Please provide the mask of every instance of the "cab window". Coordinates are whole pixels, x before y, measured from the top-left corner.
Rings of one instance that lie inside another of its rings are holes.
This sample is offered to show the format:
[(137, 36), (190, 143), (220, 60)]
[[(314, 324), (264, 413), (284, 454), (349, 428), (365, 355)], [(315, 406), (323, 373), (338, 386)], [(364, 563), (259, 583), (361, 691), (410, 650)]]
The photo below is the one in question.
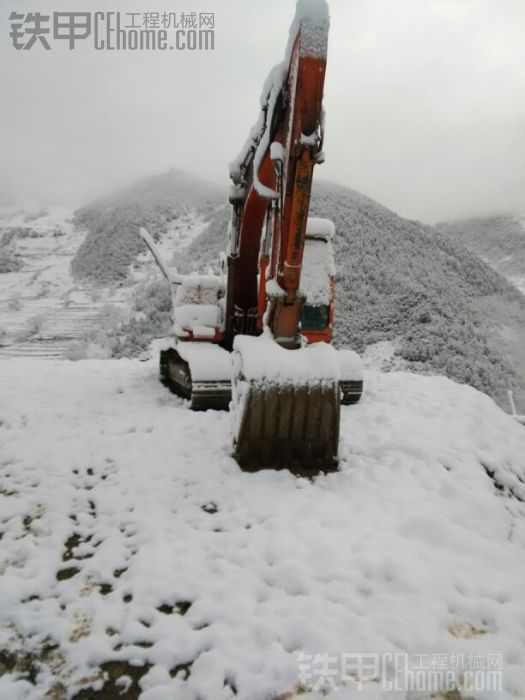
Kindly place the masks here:
[(304, 305), (301, 318), (301, 326), (303, 331), (320, 331), (325, 329), (329, 322), (329, 305), (312, 306)]

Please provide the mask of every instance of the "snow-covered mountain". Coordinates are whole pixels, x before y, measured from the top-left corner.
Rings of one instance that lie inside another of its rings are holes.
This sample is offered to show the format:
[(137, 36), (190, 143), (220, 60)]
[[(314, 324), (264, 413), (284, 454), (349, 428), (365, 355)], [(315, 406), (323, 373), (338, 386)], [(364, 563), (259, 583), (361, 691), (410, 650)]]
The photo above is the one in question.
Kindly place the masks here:
[(514, 284), (525, 294), (525, 216), (499, 216), (468, 219), (444, 222), (438, 225), (439, 230), (454, 237), (482, 258), (495, 269), (510, 280)]
[(334, 219), (338, 233), (336, 248), (338, 272), (336, 291), (336, 342), (350, 344), (360, 351), (376, 342), (395, 341), (395, 358), (402, 359), (409, 370), (442, 374), (485, 391), (495, 398), (506, 401), (506, 390), (512, 386), (521, 386), (525, 375), (525, 299), (502, 277), (463, 246), (429, 226), (403, 218), (363, 195), (337, 185), (320, 182), (314, 190), (313, 212)]
[[(424, 373), (440, 373), (483, 390), (506, 406), (506, 390), (513, 387), (519, 407), (525, 400), (525, 299), (500, 275), (462, 245), (436, 229), (398, 216), (367, 197), (340, 186), (318, 181), (312, 197), (312, 212), (334, 219), (337, 229), (336, 343), (364, 352), (368, 363), (386, 368), (402, 367)], [(0, 275), (0, 325), (9, 344), (0, 353), (42, 352), (42, 337), (71, 357), (100, 356), (131, 356), (143, 353), (152, 339), (169, 332), (170, 302), (168, 291), (136, 231), (142, 225), (149, 229), (165, 252), (182, 271), (217, 266), (218, 253), (225, 248), (228, 213), (226, 191), (174, 169), (166, 174), (142, 180), (129, 188), (74, 212), (75, 228), (69, 222), (57, 248), (50, 217), (41, 219), (48, 226), (47, 251), (42, 250), (38, 267), (48, 267), (50, 276), (64, 282), (45, 297), (57, 306), (57, 295), (69, 301), (51, 311), (41, 310), (40, 286), (24, 299), (25, 317), (10, 298), (37, 269), (24, 252), (26, 236), (12, 231), (13, 222), (0, 221), (3, 249), (9, 264), (22, 265), (21, 269)], [(65, 320), (78, 293), (84, 294), (86, 312), (70, 335), (43, 323), (47, 316)], [(55, 249), (64, 251), (60, 275), (53, 276)], [(70, 272), (66, 258), (72, 261)]]
[[(10, 359), (3, 361), (0, 431), (2, 449), (0, 479), (0, 698), (10, 699), (269, 700), (367, 699), (508, 700), (525, 696), (525, 565), (525, 431), (481, 393), (443, 378), (394, 373), (367, 372), (362, 402), (342, 409), (340, 471), (309, 481), (284, 472), (243, 473), (231, 457), (230, 416), (223, 412), (194, 413), (158, 383), (156, 363), (133, 360), (69, 362)], [(354, 669), (364, 686), (358, 691), (355, 673), (341, 682), (343, 655), (366, 654), (362, 667)], [(403, 676), (405, 662), (429, 677), (414, 688)], [(436, 670), (454, 673), (453, 686), (434, 686)], [(474, 685), (473, 671), (486, 671), (489, 657), (498, 660), (490, 677), (486, 674)], [(398, 679), (400, 691), (388, 694), (383, 683)], [(370, 674), (371, 653), (377, 655), (377, 671)], [(397, 653), (399, 678), (391, 661)], [(306, 691), (318, 682), (317, 692)]]

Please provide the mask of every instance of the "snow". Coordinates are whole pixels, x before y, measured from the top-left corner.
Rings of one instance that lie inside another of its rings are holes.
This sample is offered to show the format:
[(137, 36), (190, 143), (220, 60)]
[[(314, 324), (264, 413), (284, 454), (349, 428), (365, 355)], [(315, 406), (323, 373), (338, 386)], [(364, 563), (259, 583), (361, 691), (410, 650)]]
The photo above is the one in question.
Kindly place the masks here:
[(300, 57), (326, 58), (328, 41), (328, 34), (330, 22), (328, 3), (324, 0), (297, 0), (295, 19), (290, 28), (287, 56), (291, 56), (292, 49), (299, 29), (301, 30)]
[(266, 293), (268, 297), (273, 298), (285, 298), (286, 294), (285, 290), (284, 290), (274, 278), (271, 278), (266, 281)]
[(237, 336), (234, 341), (234, 350), (237, 356), (234, 362), (240, 362), (242, 366), (241, 373), (246, 380), (250, 380), (280, 383), (302, 382), (313, 383), (338, 381), (340, 372), (337, 357), (337, 350), (328, 344), (320, 342), (302, 348), (291, 350), (286, 349), (277, 344), (267, 329), (260, 337), (244, 336)]
[(330, 219), (315, 217), (308, 217), (307, 222), (306, 233), (307, 237), (316, 238), (320, 238), (326, 241), (334, 241), (335, 237), (335, 225)]
[(73, 229), (73, 209), (57, 205), (42, 207), (25, 205), (0, 209), (0, 238), (5, 231), (15, 228), (27, 229), (28, 235), (14, 237), (13, 244), (22, 261), (22, 268), (16, 272), (0, 274), (0, 329), (5, 330), (5, 336), (0, 343), (0, 356), (24, 355), (52, 357), (61, 357), (68, 353), (71, 346), (81, 338), (87, 330), (94, 327), (99, 313), (108, 302), (120, 308), (124, 306), (127, 295), (124, 289), (96, 288), (89, 284), (79, 284), (72, 279), (70, 268), (71, 259), (85, 236), (85, 232)]
[[(253, 184), (260, 197), (274, 199), (278, 197), (278, 193), (264, 185), (258, 178), (259, 170), (268, 150), (274, 147), (270, 142), (270, 128), (274, 111), (278, 96), (287, 78), (293, 49), (297, 34), (301, 29), (301, 42), (299, 52), (300, 57), (325, 58), (327, 53), (329, 22), (328, 4), (324, 0), (298, 0), (295, 15), (289, 30), (289, 38), (284, 60), (272, 68), (264, 84), (260, 99), (261, 110), (247, 140), (238, 155), (229, 165), (230, 176), (235, 183), (241, 182), (243, 169), (253, 151), (254, 171)], [(306, 143), (315, 143), (316, 135), (305, 135)]]
[[(524, 499), (525, 430), (499, 410), (486, 396), (442, 378), (368, 372), (365, 378), (367, 391), (359, 405), (342, 408), (341, 471), (309, 481), (281, 472), (242, 473), (230, 455), (229, 416), (223, 412), (192, 413), (158, 383), (156, 361), (1, 361), (1, 568), (0, 589), (1, 645), (19, 654), (33, 652), (39, 671), (33, 684), (20, 673), (5, 672), (0, 681), (0, 697), (40, 700), (58, 680), (73, 692), (91, 682), (102, 686), (100, 664), (110, 659), (146, 663), (140, 683), (143, 700), (220, 700), (233, 697), (225, 680), (236, 685), (238, 700), (262, 700), (293, 690), (297, 683), (299, 653), (314, 652), (502, 653), (504, 663), (502, 700), (525, 694), (524, 602), (525, 507), (509, 491)], [(328, 693), (327, 697), (383, 698), (377, 683), (368, 683), (360, 694)], [(53, 655), (38, 653), (46, 638), (59, 645)], [(132, 674), (127, 670), (118, 682), (123, 688)]]
[(222, 277), (211, 275), (195, 275), (176, 275), (176, 282), (172, 282), (173, 316), (173, 331), (179, 338), (187, 337), (190, 332), (199, 337), (207, 337), (212, 338), (222, 326), (222, 309), (219, 303), (219, 296), (224, 292), (224, 281)]
[[(177, 255), (186, 250), (191, 244), (206, 228), (209, 222), (205, 215), (195, 209), (188, 208), (169, 224), (167, 229), (159, 240), (154, 243), (156, 249), (163, 259), (167, 261), (166, 266), (171, 269), (170, 274), (174, 274), (176, 269), (173, 265), (173, 258), (177, 259)], [(151, 280), (159, 266), (152, 258), (150, 252), (145, 250), (143, 254), (139, 255), (129, 272), (130, 279), (137, 281)]]
[(216, 344), (201, 342), (188, 342), (177, 343), (177, 350), (182, 358), (189, 363), (192, 379), (197, 382), (210, 381), (227, 381), (231, 380), (232, 372), (231, 354)]
[(302, 133), (299, 140), (301, 145), (312, 147), (317, 146), (319, 141), (319, 137), (317, 133), (313, 132), (312, 134), (306, 135)]
[(331, 283), (331, 279), (335, 274), (334, 254), (332, 244), (319, 239), (306, 239), (304, 249), (302, 270), (301, 273), (301, 290), (306, 294), (307, 304), (312, 306), (329, 305), (330, 301)]
[(363, 379), (363, 364), (361, 358), (355, 351), (348, 349), (338, 349), (337, 354), (340, 371), (340, 379), (343, 380), (350, 381), (348, 380), (358, 381)]
[(174, 303), (178, 305), (189, 304), (213, 304), (217, 302), (219, 296), (224, 290), (224, 282), (223, 278), (215, 275), (203, 275), (194, 274), (181, 276), (181, 282), (177, 284)]
[(261, 134), (256, 146), (254, 156), (254, 161), (253, 180), (254, 186), (260, 196), (272, 199), (278, 198), (279, 194), (262, 183), (259, 178), (259, 172), (267, 152), (270, 147), (270, 131), (277, 100), (287, 77), (288, 65), (283, 62), (274, 66), (270, 72), (263, 88), (261, 99), (261, 106), (265, 116), (264, 129)]
[(379, 341), (367, 346), (362, 354), (362, 358), (363, 364), (366, 369), (373, 369), (387, 371), (392, 369), (397, 370), (406, 370), (408, 363), (396, 354), (401, 346), (403, 338), (399, 337), (393, 340)]
[(513, 284), (523, 293), (521, 294), (525, 294), (525, 277), (521, 276), (512, 276), (512, 275), (508, 277), (509, 281)]
[(270, 156), (273, 161), (284, 161), (284, 148), (282, 143), (275, 141), (270, 145)]
[(221, 277), (214, 275), (179, 275), (175, 268), (171, 268), (146, 229), (140, 228), (140, 235), (147, 245), (159, 268), (166, 279), (171, 285), (173, 305), (173, 328), (175, 335), (181, 338), (188, 337), (191, 332), (195, 337), (208, 338), (213, 338), (218, 330), (222, 325), (222, 312), (221, 307), (217, 305), (219, 294), (224, 291), (224, 281)]
[(211, 305), (203, 304), (189, 304), (176, 307), (173, 312), (174, 328), (174, 333), (179, 337), (186, 337), (190, 331), (195, 335), (201, 337), (213, 337), (216, 333), (217, 328), (220, 328), (222, 323), (220, 307), (215, 304)]
[[(86, 235), (85, 231), (75, 229), (73, 225), (73, 209), (60, 206), (37, 207), (26, 205), (0, 209), (0, 238), (3, 231), (18, 227), (35, 231), (31, 236), (17, 236), (13, 242), (24, 264), (19, 271), (0, 274), (0, 357), (24, 356), (53, 358), (94, 357), (108, 351), (104, 348), (85, 339), (100, 326), (101, 319), (109, 308), (125, 317), (132, 303), (132, 295), (138, 284), (157, 276), (157, 266), (149, 251), (145, 250), (129, 270), (129, 279), (124, 286), (105, 286), (77, 281), (72, 278), (70, 267), (72, 259)], [(188, 209), (172, 222), (160, 241), (155, 243), (155, 248), (164, 260), (170, 260), (174, 251), (182, 251), (209, 225), (204, 215), (193, 209)], [(208, 283), (209, 277), (198, 278), (192, 277), (188, 287)], [(222, 289), (222, 282), (213, 283), (216, 289)], [(167, 264), (173, 274), (174, 268)]]
[(162, 253), (159, 247), (158, 248), (153, 239), (149, 233), (145, 228), (141, 227), (139, 230), (140, 235), (148, 247), (160, 270), (167, 281), (174, 284), (180, 284), (180, 277), (177, 273), (176, 268), (171, 268)]

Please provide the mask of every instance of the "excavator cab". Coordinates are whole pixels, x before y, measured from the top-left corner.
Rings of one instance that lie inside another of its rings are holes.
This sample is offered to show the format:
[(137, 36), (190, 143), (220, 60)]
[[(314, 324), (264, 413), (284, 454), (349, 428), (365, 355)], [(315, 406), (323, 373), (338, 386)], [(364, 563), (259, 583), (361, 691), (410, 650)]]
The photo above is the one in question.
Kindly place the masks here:
[(301, 288), (306, 297), (301, 316), (301, 333), (305, 336), (309, 343), (322, 342), (331, 343), (333, 329), (335, 294), (335, 263), (333, 246), (335, 237), (335, 228), (333, 222), (327, 219), (309, 217), (307, 223), (301, 277)]
[(301, 328), (302, 332), (311, 342), (315, 342), (319, 340), (324, 340), (324, 335), (330, 331), (330, 317), (331, 309), (330, 305), (311, 305), (306, 302), (301, 315)]

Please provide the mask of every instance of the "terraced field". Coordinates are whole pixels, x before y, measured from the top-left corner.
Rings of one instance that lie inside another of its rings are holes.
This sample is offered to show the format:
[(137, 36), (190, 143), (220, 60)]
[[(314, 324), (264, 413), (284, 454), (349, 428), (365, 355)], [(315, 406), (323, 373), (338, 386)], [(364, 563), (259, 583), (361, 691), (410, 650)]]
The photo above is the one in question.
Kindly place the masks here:
[[(73, 343), (78, 343), (97, 325), (102, 309), (108, 305), (124, 310), (128, 308), (130, 299), (136, 285), (156, 274), (155, 265), (148, 253), (140, 256), (125, 285), (108, 287), (86, 282), (80, 283), (72, 277), (70, 267), (72, 259), (87, 232), (74, 230), (72, 210), (57, 207), (34, 213), (25, 208), (0, 209), (0, 242), (7, 235), (13, 254), (20, 263), (20, 270), (0, 273), (0, 358), (13, 357), (64, 358), (68, 356)], [(165, 256), (169, 258), (175, 250), (183, 250), (204, 229), (205, 221), (197, 214), (189, 210), (181, 216), (164, 236), (160, 246)]]
[(86, 233), (74, 230), (71, 210), (57, 207), (32, 215), (25, 209), (9, 209), (0, 211), (0, 237), (9, 235), (14, 253), (21, 264), (20, 270), (0, 274), (0, 357), (24, 357), (57, 358), (63, 357), (73, 341), (78, 341), (95, 322), (102, 306), (107, 303), (123, 305), (129, 295), (129, 289), (102, 289), (75, 283), (70, 272), (70, 260)]

